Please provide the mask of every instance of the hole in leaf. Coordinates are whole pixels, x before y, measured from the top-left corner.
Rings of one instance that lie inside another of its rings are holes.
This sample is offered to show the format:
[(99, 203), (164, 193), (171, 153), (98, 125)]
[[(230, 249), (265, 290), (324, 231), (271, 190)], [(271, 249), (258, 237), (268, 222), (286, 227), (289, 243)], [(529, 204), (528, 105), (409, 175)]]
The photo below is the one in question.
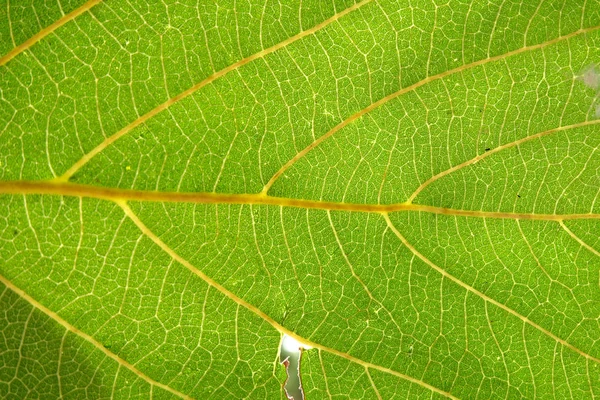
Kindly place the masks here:
[(304, 400), (304, 394), (300, 374), (300, 365), (302, 353), (302, 350), (309, 348), (288, 335), (284, 335), (281, 342), (280, 353), (279, 352), (280, 363), (284, 365), (286, 369), (287, 379), (283, 387), (289, 400)]

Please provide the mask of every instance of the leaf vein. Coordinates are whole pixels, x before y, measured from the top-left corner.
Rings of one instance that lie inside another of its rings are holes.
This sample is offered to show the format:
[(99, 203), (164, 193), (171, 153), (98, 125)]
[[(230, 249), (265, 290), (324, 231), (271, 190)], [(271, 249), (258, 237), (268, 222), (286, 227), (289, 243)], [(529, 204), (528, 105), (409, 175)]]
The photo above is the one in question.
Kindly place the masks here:
[(573, 220), (600, 219), (600, 213), (547, 214), (523, 213), (495, 211), (480, 211), (448, 208), (410, 203), (375, 204), (349, 203), (307, 200), (294, 198), (276, 197), (260, 194), (237, 194), (194, 192), (164, 192), (123, 189), (102, 187), (70, 183), (62, 183), (54, 181), (0, 181), (0, 194), (39, 195), (50, 195), (69, 196), (93, 198), (117, 202), (134, 201), (209, 204), (233, 204), (266, 205), (310, 209), (373, 213), (404, 212), (423, 212), (444, 215), (465, 217), (552, 221)]
[(589, 120), (583, 122), (551, 129), (504, 144), (476, 156), (460, 164), (458, 164), (433, 176), (421, 184), (411, 195), (406, 202), (411, 203), (423, 190), (434, 182), (443, 177), (466, 167), (474, 164), (494, 154), (501, 152), (501, 151), (515, 147), (527, 142), (555, 133), (571, 129), (600, 124), (600, 120)]
[(205, 274), (177, 253), (164, 242), (149, 229), (130, 208), (125, 201), (117, 201), (117, 203), (131, 220), (138, 228), (144, 234), (150, 239), (172, 258), (181, 264), (209, 285), (216, 289), (231, 300), (247, 309), (269, 324), (280, 333), (285, 334), (310, 347), (330, 353), (360, 365), (366, 368), (372, 368), (398, 377), (419, 385), (444, 396), (453, 399), (458, 399), (452, 395), (423, 381), (382, 366), (365, 361), (346, 353), (308, 340), (285, 328), (257, 307), (251, 304), (239, 297)]
[[(102, 1), (100, 0), (91, 0), (59, 19), (47, 27), (41, 30), (23, 43), (9, 51), (9, 52), (0, 58), (0, 66), (2, 66), (21, 53), (30, 48), (35, 44), (68, 22), (74, 19), (87, 11)], [(10, 24), (10, 17), (9, 22)], [(12, 30), (11, 35), (12, 37)]]
[(483, 299), (484, 301), (492, 304), (518, 318), (525, 323), (529, 325), (556, 341), (556, 343), (568, 348), (573, 351), (586, 358), (600, 364), (600, 359), (588, 354), (549, 331), (523, 315), (490, 297), (471, 286), (463, 282), (446, 271), (434, 263), (417, 250), (397, 229), (393, 224), (387, 213), (382, 213), (383, 217), (390, 228), (399, 239), (408, 249), (425, 263), (445, 277), (472, 293)]
[(68, 169), (58, 180), (65, 182), (69, 180), (75, 173), (94, 157), (122, 137), (172, 105), (186, 98), (205, 86), (248, 63), (266, 56), (322, 29), (346, 15), (366, 4), (373, 0), (364, 0), (338, 13), (309, 29), (301, 32), (273, 46), (256, 53), (241, 60), (213, 74), (184, 91), (176, 95), (130, 123), (126, 126), (109, 137), (85, 155)]
[(585, 242), (580, 238), (565, 225), (563, 221), (559, 221), (559, 223), (563, 230), (564, 230), (576, 241), (583, 247), (590, 251), (592, 253), (599, 257), (600, 257), (600, 251), (599, 251), (595, 249), (590, 245)]
[(91, 336), (81, 331), (54, 312), (47, 308), (14, 284), (4, 276), (0, 274), (0, 282), (18, 295), (32, 305), (34, 309), (37, 309), (45, 314), (50, 318), (55, 321), (67, 330), (78, 336), (88, 342), (101, 351), (108, 357), (116, 361), (119, 366), (124, 366), (152, 386), (157, 386), (183, 399), (191, 399), (191, 397), (153, 379), (146, 375), (131, 364), (117, 355), (111, 352), (99, 342)]
[(426, 78), (399, 90), (384, 97), (352, 115), (321, 136), (294, 156), (275, 173), (263, 188), (262, 193), (267, 193), (280, 176), (284, 174), (290, 167), (323, 142), (348, 125), (353, 122), (390, 101), (400, 96), (413, 91), (433, 81), (439, 80), (451, 75), (479, 66), (505, 59), (509, 57), (529, 51), (537, 50), (568, 39), (600, 29), (600, 25), (588, 28), (581, 29), (566, 35), (535, 45), (524, 47), (502, 54), (484, 59), (460, 66)]

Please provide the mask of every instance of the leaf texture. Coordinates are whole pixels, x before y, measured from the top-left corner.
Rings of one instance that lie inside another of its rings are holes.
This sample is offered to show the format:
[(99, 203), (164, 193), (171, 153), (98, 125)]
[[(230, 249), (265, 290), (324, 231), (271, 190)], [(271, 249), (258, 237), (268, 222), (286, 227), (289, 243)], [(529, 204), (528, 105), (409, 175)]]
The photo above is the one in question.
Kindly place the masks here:
[(600, 392), (600, 4), (597, 0), (551, 1), (268, 1), (264, 0), (131, 2), (104, 1), (5, 4), (0, 26), (0, 266), (1, 339), (0, 390), (1, 398), (285, 398), (285, 369), (279, 363), (279, 347), (283, 333), (302, 342), (301, 377), (305, 398), (512, 398), (598, 398)]

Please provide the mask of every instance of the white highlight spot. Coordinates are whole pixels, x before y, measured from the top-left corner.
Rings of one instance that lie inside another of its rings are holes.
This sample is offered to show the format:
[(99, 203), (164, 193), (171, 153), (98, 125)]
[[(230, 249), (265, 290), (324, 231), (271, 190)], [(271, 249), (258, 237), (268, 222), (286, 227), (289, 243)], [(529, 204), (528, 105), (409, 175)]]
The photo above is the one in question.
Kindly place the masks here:
[(311, 347), (305, 344), (303, 344), (292, 337), (284, 334), (282, 341), (282, 347), (285, 351), (290, 353), (299, 351), (300, 349), (305, 350), (309, 350), (313, 347)]

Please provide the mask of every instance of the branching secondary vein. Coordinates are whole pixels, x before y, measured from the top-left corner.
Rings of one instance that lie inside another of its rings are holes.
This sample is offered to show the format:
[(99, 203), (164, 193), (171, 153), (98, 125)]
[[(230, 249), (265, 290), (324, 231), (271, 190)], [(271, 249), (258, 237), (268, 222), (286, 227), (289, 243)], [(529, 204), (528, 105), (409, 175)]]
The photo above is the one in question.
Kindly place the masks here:
[(373, 0), (364, 0), (338, 13), (317, 25), (285, 40), (269, 48), (263, 50), (245, 58), (211, 75), (205, 79), (179, 94), (171, 98), (135, 120), (111, 136), (107, 138), (90, 152), (86, 154), (62, 175), (59, 180), (66, 182), (83, 166), (99, 153), (119, 139), (161, 112), (207, 85), (232, 71), (236, 70), (244, 65), (261, 58), (295, 42), (320, 30), (353, 11), (372, 1)]
[(296, 162), (337, 132), (356, 120), (394, 99), (429, 83), (466, 70), (497, 61), (525, 52), (535, 50), (587, 33), (600, 29), (600, 25), (599, 26), (581, 29), (571, 33), (540, 44), (520, 48), (503, 54), (473, 62), (426, 78), (387, 96), (381, 99), (352, 115), (315, 140), (305, 148), (299, 152), (278, 170), (267, 183), (261, 191), (266, 194), (279, 177)]
[(299, 336), (281, 325), (268, 315), (258, 308), (239, 297), (205, 274), (177, 253), (164, 242), (149, 229), (130, 208), (125, 201), (119, 201), (118, 203), (125, 213), (143, 233), (172, 258), (184, 266), (189, 270), (208, 284), (216, 289), (231, 300), (247, 309), (268, 323), (282, 334), (288, 335), (307, 347), (318, 349), (335, 355), (360, 365), (367, 369), (375, 369), (398, 377), (419, 385), (441, 395), (451, 399), (458, 399), (449, 393), (431, 385), (423, 381), (382, 366), (368, 362), (362, 360), (344, 352), (313, 342)]
[(551, 129), (502, 145), (478, 155), (477, 156), (462, 163), (454, 166), (437, 174), (430, 178), (419, 186), (408, 199), (407, 202), (411, 203), (425, 188), (441, 178), (452, 173), (468, 166), (476, 163), (490, 156), (499, 152), (519, 145), (557, 132), (593, 125), (600, 124), (600, 119), (590, 120), (579, 123)]
[(592, 356), (579, 349), (521, 314), (472, 287), (466, 284), (459, 279), (450, 274), (442, 268), (438, 266), (417, 250), (397, 229), (392, 222), (387, 214), (384, 215), (387, 225), (406, 247), (421, 260), (447, 278), (465, 289), (481, 298), (485, 301), (492, 304), (518, 318), (526, 324), (531, 326), (546, 335), (550, 337), (558, 343), (564, 346), (586, 358), (600, 364), (600, 359)]

